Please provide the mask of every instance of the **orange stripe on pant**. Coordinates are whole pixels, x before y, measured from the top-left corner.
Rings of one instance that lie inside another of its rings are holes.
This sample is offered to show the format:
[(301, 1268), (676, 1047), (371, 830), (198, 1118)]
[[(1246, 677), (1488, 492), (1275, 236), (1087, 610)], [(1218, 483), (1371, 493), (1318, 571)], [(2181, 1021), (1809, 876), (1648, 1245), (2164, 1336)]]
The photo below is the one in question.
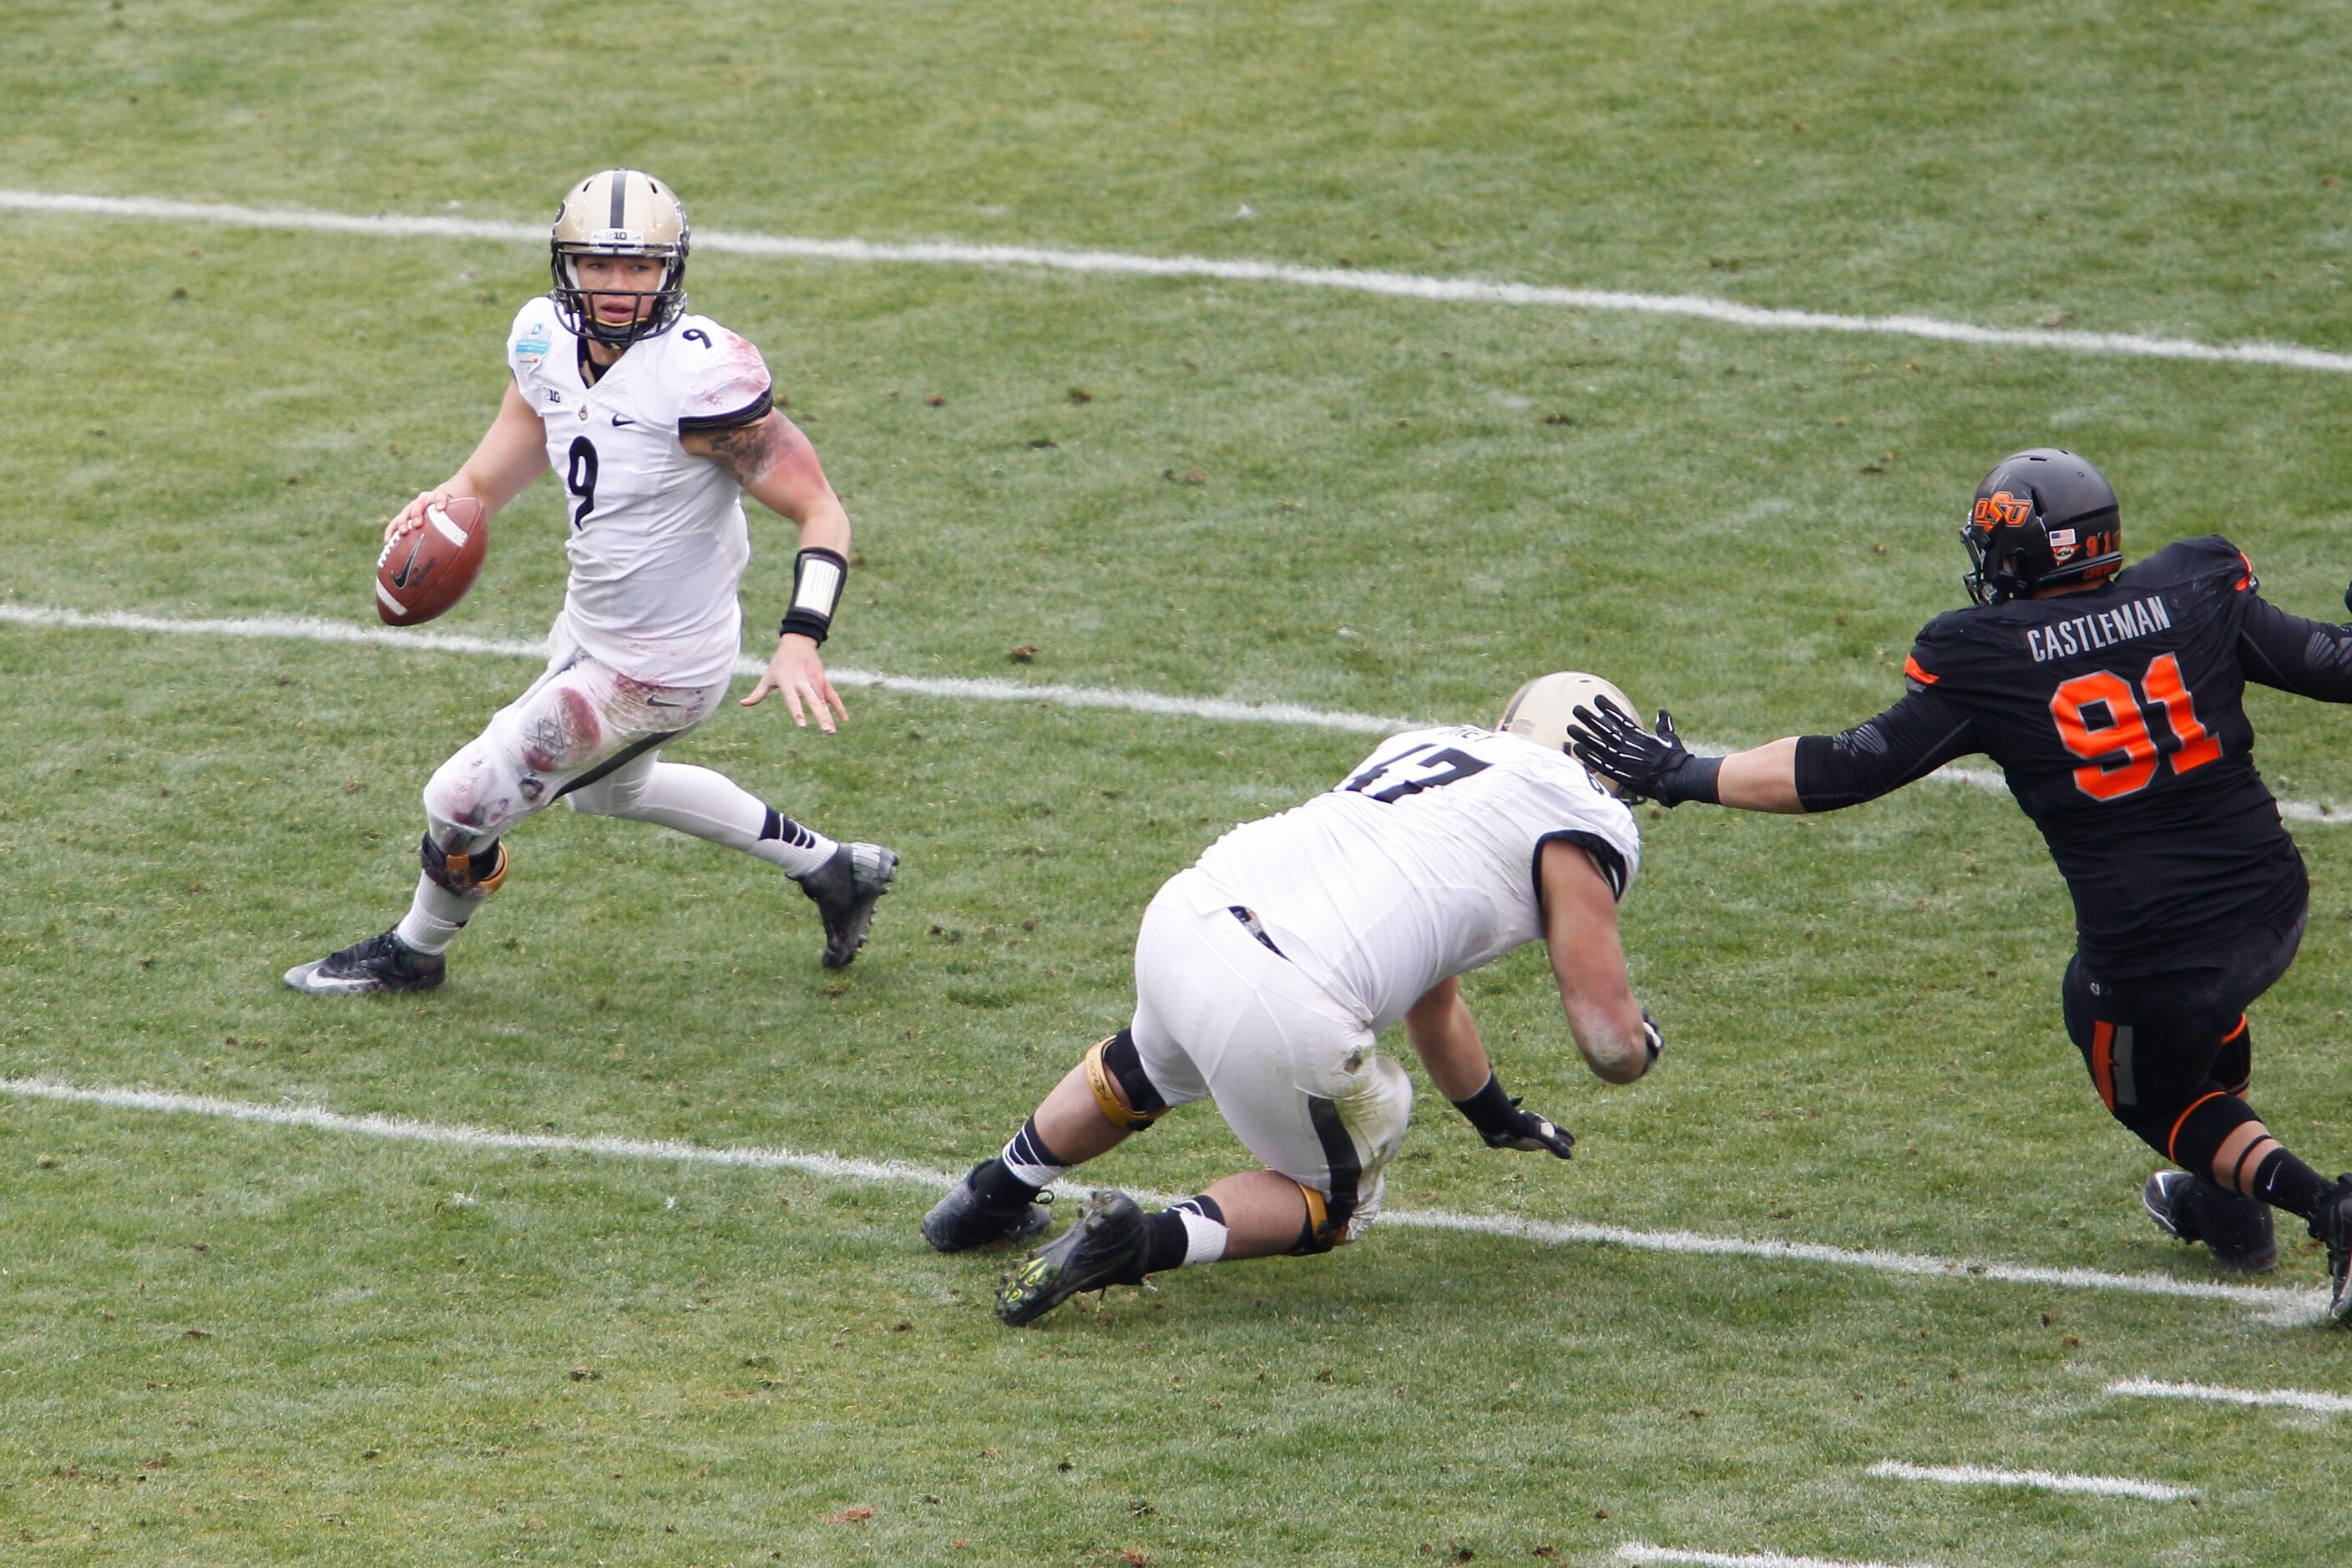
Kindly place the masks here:
[(2095, 1021), (2092, 1062), (2095, 1087), (2107, 1109), (2113, 1113), (2116, 1106), (2113, 1056), (2115, 1026), (2106, 1021)]

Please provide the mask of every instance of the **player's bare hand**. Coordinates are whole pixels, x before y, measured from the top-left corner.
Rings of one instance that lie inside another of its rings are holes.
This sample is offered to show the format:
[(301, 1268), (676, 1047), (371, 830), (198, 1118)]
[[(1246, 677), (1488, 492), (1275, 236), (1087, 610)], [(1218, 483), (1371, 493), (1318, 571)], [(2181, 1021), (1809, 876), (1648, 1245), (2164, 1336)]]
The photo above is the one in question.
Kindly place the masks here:
[(753, 689), (739, 705), (746, 708), (758, 705), (772, 691), (781, 692), (795, 724), (805, 728), (813, 712), (823, 732), (835, 733), (836, 719), (846, 721), (846, 710), (825, 672), (814, 640), (793, 633), (782, 637), (777, 651)]
[(388, 542), (422, 524), (428, 510), (436, 507), (446, 509), (454, 493), (444, 488), (422, 492), (386, 522), (383, 538)]

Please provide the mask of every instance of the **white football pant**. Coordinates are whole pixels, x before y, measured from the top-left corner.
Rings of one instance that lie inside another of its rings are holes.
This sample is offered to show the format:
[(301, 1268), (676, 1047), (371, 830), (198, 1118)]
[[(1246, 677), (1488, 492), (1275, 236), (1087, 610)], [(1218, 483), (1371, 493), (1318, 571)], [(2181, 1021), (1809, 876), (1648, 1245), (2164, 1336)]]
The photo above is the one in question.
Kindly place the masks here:
[[(436, 770), (423, 795), (435, 842), (454, 852), (483, 847), (514, 823), (568, 795), (574, 808), (598, 815), (622, 815), (615, 807), (629, 802), (629, 784), (652, 770), (660, 742), (698, 726), (717, 711), (729, 688), (725, 681), (703, 688), (659, 687), (635, 680), (579, 651), (558, 627), (548, 668), (522, 695), (495, 714), (484, 731)], [(753, 816), (750, 830), (756, 837), (761, 816)]]
[(1130, 1031), (1147, 1077), (1171, 1107), (1210, 1096), (1242, 1143), (1265, 1166), (1323, 1194), (1337, 1239), (1354, 1240), (1379, 1211), (1386, 1164), (1395, 1156), (1408, 1124), (1412, 1088), (1402, 1066), (1380, 1053), (1366, 1023), (1253, 935), (1200, 873), (1187, 869), (1164, 885), (1144, 914), (1135, 960), (1138, 1003)]

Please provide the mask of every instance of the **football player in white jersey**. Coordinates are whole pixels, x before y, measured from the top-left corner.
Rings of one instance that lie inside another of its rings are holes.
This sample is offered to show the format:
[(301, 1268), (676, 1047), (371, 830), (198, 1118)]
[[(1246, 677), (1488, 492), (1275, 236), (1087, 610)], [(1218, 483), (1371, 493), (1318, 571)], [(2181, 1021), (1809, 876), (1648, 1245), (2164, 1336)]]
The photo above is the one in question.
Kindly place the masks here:
[(1209, 1097), (1262, 1168), (1232, 1173), (1170, 1209), (1147, 1215), (1124, 1193), (1097, 1191), (1065, 1235), (1026, 1258), (997, 1295), (999, 1316), (1017, 1327), (1076, 1294), (1181, 1266), (1273, 1255), (1319, 1253), (1359, 1237), (1380, 1208), (1384, 1172), (1405, 1133), (1412, 1093), (1402, 1067), (1378, 1048), (1376, 1035), (1399, 1021), (1431, 1079), (1492, 1147), (1570, 1155), (1574, 1138), (1507, 1095), (1492, 1067), (1455, 977), (1534, 940), (1546, 942), (1571, 1033), (1592, 1072), (1613, 1083), (1639, 1079), (1657, 1059), (1664, 1036), (1630, 990), (1615, 910), (1638, 868), (1639, 837), (1629, 809), (1564, 750), (1570, 709), (1614, 688), (1592, 676), (1563, 671), (1529, 682), (1511, 700), (1496, 731), (1465, 727), (1414, 731), (1390, 738), (1339, 786), (1284, 814), (1237, 826), (1161, 889), (1143, 916), (1135, 959), (1138, 1002), (1130, 1026), (1088, 1050), (998, 1155), (981, 1163), (922, 1219), (924, 1237), (942, 1253), (1032, 1235), (1046, 1225), (1043, 1189), (1177, 1106)]
[(794, 590), (773, 657), (742, 707), (780, 691), (796, 723), (832, 731), (846, 712), (818, 656), (845, 581), (851, 526), (806, 437), (773, 404), (769, 374), (756, 347), (713, 321), (687, 311), (683, 279), (690, 236), (684, 210), (669, 188), (642, 172), (617, 168), (591, 176), (566, 195), (551, 236), (552, 289), (517, 313), (506, 349), (512, 380), (487, 435), (453, 477), (408, 503), (386, 526), (388, 540), (423, 524), (427, 509), (472, 495), (493, 515), (551, 468), (567, 491), (569, 582), (542, 676), (434, 774), (423, 795), (428, 826), (410, 911), (387, 932), (287, 973), (287, 984), (315, 994), (428, 990), (443, 983), (446, 948), (507, 874), (506, 828), (562, 798), (577, 811), (650, 821), (738, 849), (781, 868), (817, 904), (824, 930), (824, 965), (839, 968), (855, 958), (898, 863), (887, 848), (820, 836), (714, 771), (660, 760), (659, 747), (706, 721), (722, 704), (741, 637), (737, 587), (750, 553), (743, 493), (798, 526)]

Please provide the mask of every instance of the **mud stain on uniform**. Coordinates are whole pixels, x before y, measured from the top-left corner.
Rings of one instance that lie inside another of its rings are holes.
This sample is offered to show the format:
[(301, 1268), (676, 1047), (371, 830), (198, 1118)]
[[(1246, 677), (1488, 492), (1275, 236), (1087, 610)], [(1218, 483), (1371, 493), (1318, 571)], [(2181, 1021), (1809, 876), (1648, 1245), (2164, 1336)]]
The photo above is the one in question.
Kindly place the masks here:
[(552, 701), (526, 717), (521, 757), (526, 768), (533, 773), (557, 773), (575, 767), (590, 758), (603, 740), (603, 728), (594, 707), (586, 695), (568, 686), (560, 686), (551, 692)]

